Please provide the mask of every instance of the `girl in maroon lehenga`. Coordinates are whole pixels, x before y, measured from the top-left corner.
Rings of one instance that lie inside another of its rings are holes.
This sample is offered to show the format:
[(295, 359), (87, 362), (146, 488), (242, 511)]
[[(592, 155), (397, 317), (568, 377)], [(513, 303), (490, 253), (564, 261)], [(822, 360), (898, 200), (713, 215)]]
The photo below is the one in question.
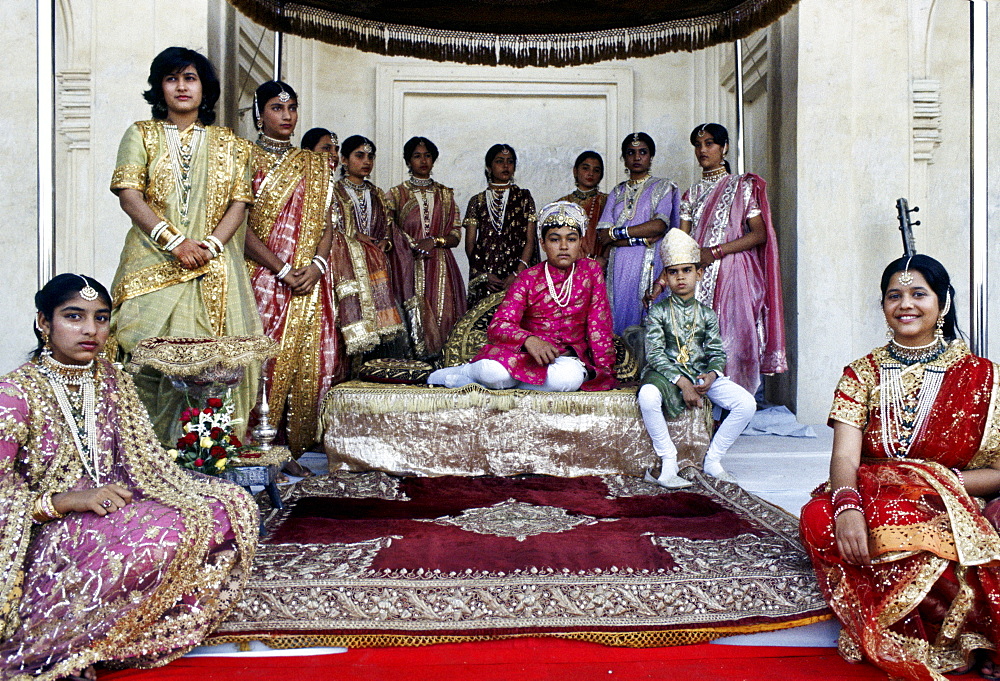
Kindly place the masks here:
[(466, 310), (465, 287), (452, 249), (459, 245), (461, 237), (461, 221), (453, 190), (433, 180), (430, 176), (439, 153), (435, 143), (423, 137), (413, 137), (404, 144), (404, 156), (412, 178), (389, 190), (388, 204), (395, 223), (408, 239), (413, 255), (413, 274), (414, 306), (407, 311), (415, 354), (419, 357), (437, 355), (454, 325)]
[(849, 661), (869, 660), (896, 678), (943, 681), (942, 674), (970, 667), (975, 651), (991, 651), (983, 664), (984, 676), (993, 674), (993, 656), (1000, 639), (1000, 537), (981, 510), (979, 497), (989, 497), (1000, 491), (1000, 416), (997, 365), (970, 353), (964, 342), (955, 338), (954, 292), (945, 269), (933, 258), (917, 255), (892, 262), (882, 274), (883, 311), (893, 339), (846, 367), (837, 388), (830, 420), (835, 431), (829, 481), (801, 511), (801, 535), (815, 568), (820, 588), (842, 625), (840, 652)]
[(531, 266), (535, 261), (535, 204), (530, 192), (512, 183), (517, 161), (515, 149), (505, 144), (496, 144), (489, 149), (485, 157), (485, 173), (489, 186), (485, 191), (472, 197), (469, 202), (464, 223), (467, 229), (465, 243), (466, 252), (469, 258), (470, 276), (468, 292), (468, 305), (470, 309), (490, 294), (509, 287), (517, 274)]

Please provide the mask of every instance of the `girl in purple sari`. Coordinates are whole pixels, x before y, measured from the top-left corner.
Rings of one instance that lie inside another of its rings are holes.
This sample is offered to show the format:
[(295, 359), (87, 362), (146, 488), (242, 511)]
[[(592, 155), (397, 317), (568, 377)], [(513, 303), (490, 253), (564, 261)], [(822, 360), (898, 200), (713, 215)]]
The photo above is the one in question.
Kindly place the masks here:
[(650, 176), (650, 168), (655, 152), (655, 143), (649, 135), (639, 131), (626, 137), (621, 144), (622, 156), (630, 179), (616, 186), (609, 195), (598, 226), (598, 236), (604, 247), (604, 254), (607, 259), (607, 281), (615, 334), (621, 335), (626, 328), (640, 323), (644, 310), (644, 297), (649, 292), (656, 274), (663, 269), (656, 244), (668, 230), (679, 225), (679, 194), (676, 186), (671, 180)]
[(61, 274), (36, 294), (38, 348), (33, 359), (0, 379), (0, 604), (0, 679), (96, 679), (94, 665), (147, 667), (165, 664), (199, 643), (226, 615), (248, 577), (258, 537), (258, 514), (253, 500), (239, 487), (215, 478), (185, 473), (161, 447), (130, 378), (101, 357), (109, 330), (111, 297), (100, 283), (83, 275)]

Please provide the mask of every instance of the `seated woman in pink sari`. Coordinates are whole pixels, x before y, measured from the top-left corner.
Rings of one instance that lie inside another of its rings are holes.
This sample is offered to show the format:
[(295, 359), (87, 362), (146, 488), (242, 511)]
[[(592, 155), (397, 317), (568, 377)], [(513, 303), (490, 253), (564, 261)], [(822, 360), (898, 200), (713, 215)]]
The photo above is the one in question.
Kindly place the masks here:
[(560, 201), (545, 206), (539, 215), (537, 236), (548, 259), (519, 273), (508, 290), (487, 331), (488, 342), (471, 363), (437, 370), (427, 379), (430, 384), (458, 387), (474, 382), (492, 389), (518, 388), (549, 391), (606, 390), (615, 384), (614, 366), (615, 358), (610, 307), (607, 298), (606, 286), (600, 264), (583, 256), (582, 239), (588, 224), (587, 216), (578, 204)]
[(165, 664), (193, 648), (224, 619), (248, 578), (259, 533), (257, 505), (241, 488), (219, 479), (184, 472), (161, 447), (129, 376), (101, 357), (110, 330), (111, 297), (101, 283), (83, 275), (60, 274), (36, 294), (38, 347), (33, 359), (0, 379), (0, 566), (0, 679), (96, 678), (93, 665), (150, 667)]
[(992, 679), (996, 647), (1000, 644), (1000, 537), (982, 510), (982, 499), (1000, 492), (1000, 378), (995, 363), (971, 354), (963, 341), (956, 339), (954, 295), (946, 270), (932, 257), (917, 255), (891, 262), (882, 275), (882, 308), (893, 337), (888, 343), (847, 366), (838, 384), (830, 417), (834, 435), (829, 481), (801, 511), (801, 537), (815, 568), (820, 588), (843, 627), (839, 643), (841, 655), (850, 661), (869, 660), (894, 678), (943, 681), (942, 674), (971, 667), (977, 650), (986, 655), (981, 672)]

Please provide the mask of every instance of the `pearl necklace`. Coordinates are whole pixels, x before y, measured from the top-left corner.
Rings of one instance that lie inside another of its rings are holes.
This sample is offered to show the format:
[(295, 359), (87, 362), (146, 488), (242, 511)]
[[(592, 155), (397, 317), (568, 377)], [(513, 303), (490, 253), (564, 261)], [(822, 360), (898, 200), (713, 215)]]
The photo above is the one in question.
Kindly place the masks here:
[(429, 187), (434, 184), (434, 180), (431, 178), (418, 178), (412, 175), (408, 181), (413, 187)]
[(488, 214), (492, 225), (496, 232), (502, 231), (509, 194), (509, 184), (500, 190), (491, 187), (492, 195), (487, 201)]
[(205, 130), (197, 124), (193, 125), (184, 132), (187, 142), (182, 141), (181, 135), (176, 125), (165, 123), (164, 128), (173, 177), (175, 182), (175, 188), (179, 202), (179, 210), (182, 224), (189, 225), (189, 209), (191, 190), (190, 172), (193, 157), (199, 147)]
[(627, 180), (624, 193), (625, 208), (622, 214), (623, 220), (618, 226), (625, 224), (634, 217), (639, 197), (644, 189), (645, 183), (652, 177), (648, 175), (640, 180)]
[[(92, 359), (87, 365), (77, 366), (62, 364), (48, 356), (43, 356), (40, 369), (52, 388), (85, 470), (96, 486), (102, 486), (102, 477), (100, 469), (100, 454), (97, 444), (96, 409), (96, 394)], [(78, 386), (82, 395), (82, 405), (78, 408), (74, 407), (66, 389), (67, 385)]]
[(928, 363), (938, 358), (948, 348), (945, 344), (936, 339), (927, 344), (919, 346), (905, 346), (892, 339), (890, 343), (886, 345), (886, 349), (889, 355), (896, 361), (904, 365), (911, 365), (917, 363)]
[(544, 269), (548, 291), (554, 302), (560, 307), (565, 308), (569, 303), (572, 296), (573, 280), (575, 269), (575, 262), (574, 262), (568, 275), (557, 292), (550, 271), (551, 266), (547, 262)]
[(256, 143), (260, 148), (268, 152), (279, 154), (289, 150), (292, 146), (290, 140), (281, 140), (270, 137), (261, 132), (258, 136)]
[(707, 171), (703, 171), (702, 180), (711, 183), (713, 183), (730, 173), (722, 165), (721, 167)]
[(945, 369), (925, 366), (922, 382), (915, 399), (906, 397), (903, 385), (903, 376), (905, 372), (915, 369), (916, 364), (904, 369), (899, 364), (880, 365), (881, 442), (886, 455), (892, 458), (903, 458), (908, 457), (912, 443), (918, 439), (943, 382)]
[(371, 220), (369, 198), (369, 194), (366, 184), (356, 185), (346, 177), (341, 180), (343, 185), (348, 191), (358, 217), (358, 231), (366, 235), (370, 235), (371, 225)]

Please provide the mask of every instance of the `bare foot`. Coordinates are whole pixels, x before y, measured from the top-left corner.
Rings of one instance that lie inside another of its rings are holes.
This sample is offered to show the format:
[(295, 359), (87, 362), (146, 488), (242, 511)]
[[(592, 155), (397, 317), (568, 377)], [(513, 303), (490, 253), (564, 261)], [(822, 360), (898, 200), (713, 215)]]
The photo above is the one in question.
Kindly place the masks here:
[(97, 675), (95, 667), (92, 665), (86, 668), (76, 675), (70, 675), (65, 677), (65, 681), (96, 681)]

